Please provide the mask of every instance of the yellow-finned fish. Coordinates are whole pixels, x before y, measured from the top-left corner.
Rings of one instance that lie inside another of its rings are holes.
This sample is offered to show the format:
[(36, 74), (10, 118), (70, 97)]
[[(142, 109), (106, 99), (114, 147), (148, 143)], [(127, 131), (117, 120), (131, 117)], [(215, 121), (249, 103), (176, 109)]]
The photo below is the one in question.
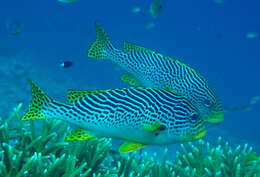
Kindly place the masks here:
[(67, 99), (69, 104), (64, 104), (56, 101), (49, 97), (42, 91), (30, 80), (32, 88), (32, 101), (28, 111), (20, 120), (33, 120), (51, 118), (60, 119), (80, 127), (74, 130), (66, 136), (67, 141), (78, 140), (86, 140), (95, 137), (109, 137), (127, 140), (119, 148), (119, 153), (125, 153), (137, 150), (147, 145), (154, 144), (160, 145), (196, 140), (202, 138), (206, 133), (204, 124), (196, 107), (191, 104), (185, 97), (163, 89), (159, 89), (142, 87), (137, 87), (106, 90), (97, 90), (87, 91), (69, 90)]
[(190, 67), (176, 59), (171, 58), (154, 51), (132, 44), (125, 42), (123, 50), (116, 49), (112, 44), (112, 43), (99, 24), (96, 24), (96, 39), (88, 50), (87, 55), (88, 57), (96, 59), (109, 59), (119, 66), (121, 68), (127, 72), (121, 76), (121, 80), (132, 85), (140, 85), (148, 87), (155, 87), (170, 90), (183, 95), (193, 103), (199, 110), (202, 118), (208, 122), (213, 123), (217, 123), (223, 121), (224, 115), (221, 102), (213, 89), (209, 85), (207, 81), (200, 74)]

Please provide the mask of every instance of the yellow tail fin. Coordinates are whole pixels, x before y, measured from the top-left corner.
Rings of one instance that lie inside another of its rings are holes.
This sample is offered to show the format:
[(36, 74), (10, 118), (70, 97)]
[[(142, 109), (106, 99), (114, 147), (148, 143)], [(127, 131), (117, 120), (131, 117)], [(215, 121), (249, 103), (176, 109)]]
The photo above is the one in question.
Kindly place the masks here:
[(113, 50), (114, 48), (110, 40), (107, 36), (103, 29), (101, 27), (97, 22), (96, 25), (96, 39), (92, 44), (88, 50), (87, 55), (88, 57), (96, 59), (105, 60), (103, 59), (108, 59), (107, 56), (107, 52), (109, 52), (109, 50)]
[(25, 114), (20, 120), (30, 120), (45, 119), (44, 112), (43, 114), (42, 110), (45, 104), (52, 101), (52, 99), (45, 94), (37, 85), (30, 80), (29, 79), (30, 86), (31, 84), (32, 92), (32, 99), (31, 103), (29, 107), (29, 111), (26, 113)]

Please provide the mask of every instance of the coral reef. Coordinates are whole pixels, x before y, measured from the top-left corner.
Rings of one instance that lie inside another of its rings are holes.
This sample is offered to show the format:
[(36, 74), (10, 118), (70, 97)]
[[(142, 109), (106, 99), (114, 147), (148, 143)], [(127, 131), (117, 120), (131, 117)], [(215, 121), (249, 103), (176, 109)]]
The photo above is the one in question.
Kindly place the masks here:
[(225, 142), (219, 137), (214, 145), (202, 140), (194, 143), (188, 143), (181, 145), (175, 160), (170, 160), (167, 149), (160, 159), (156, 154), (150, 156), (146, 152), (138, 151), (130, 154), (122, 155), (112, 150), (111, 140), (103, 138), (79, 142), (64, 142), (64, 136), (69, 130), (68, 125), (63, 122), (54, 120), (37, 121), (40, 125), (33, 122), (26, 122), (18, 121), (22, 104), (15, 108), (14, 113), (5, 120), (0, 119), (0, 177), (32, 177), (36, 176), (71, 177), (92, 177), (132, 177), (136, 176), (141, 177), (216, 177), (260, 177), (260, 159), (247, 144), (233, 148), (228, 142)]

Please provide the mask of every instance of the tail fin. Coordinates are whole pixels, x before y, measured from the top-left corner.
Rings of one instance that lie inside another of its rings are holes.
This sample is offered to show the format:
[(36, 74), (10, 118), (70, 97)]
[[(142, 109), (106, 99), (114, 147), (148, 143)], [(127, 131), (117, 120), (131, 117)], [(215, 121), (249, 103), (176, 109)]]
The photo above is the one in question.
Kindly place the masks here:
[(91, 58), (103, 60), (108, 59), (107, 55), (109, 51), (113, 50), (114, 48), (110, 40), (104, 31), (98, 23), (96, 23), (96, 39), (92, 44), (89, 49), (87, 55)]
[(30, 80), (29, 79), (30, 86), (31, 84), (32, 94), (32, 100), (27, 113), (26, 112), (24, 116), (22, 116), (20, 120), (34, 120), (50, 118), (58, 118), (58, 117), (63, 115), (63, 112), (60, 111), (59, 108), (63, 107), (63, 110), (65, 110), (70, 107), (65, 105), (64, 105), (55, 101), (46, 94), (34, 83)]

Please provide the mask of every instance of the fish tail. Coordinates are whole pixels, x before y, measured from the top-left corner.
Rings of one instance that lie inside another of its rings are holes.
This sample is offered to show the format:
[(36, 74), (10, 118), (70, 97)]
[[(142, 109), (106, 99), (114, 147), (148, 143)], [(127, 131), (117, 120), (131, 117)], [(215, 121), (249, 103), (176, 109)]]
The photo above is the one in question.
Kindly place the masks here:
[(110, 53), (115, 49), (112, 44), (112, 43), (108, 37), (105, 32), (97, 22), (96, 24), (96, 39), (92, 44), (88, 50), (87, 52), (87, 56), (90, 58), (92, 58), (102, 60), (108, 59), (109, 52)]
[(71, 106), (60, 103), (56, 101), (51, 98), (38, 87), (35, 83), (30, 80), (29, 79), (30, 86), (31, 84), (32, 94), (32, 100), (30, 105), (29, 106), (29, 110), (19, 119), (22, 120), (36, 120), (43, 119), (56, 118), (58, 119), (62, 117), (69, 111), (70, 107)]

